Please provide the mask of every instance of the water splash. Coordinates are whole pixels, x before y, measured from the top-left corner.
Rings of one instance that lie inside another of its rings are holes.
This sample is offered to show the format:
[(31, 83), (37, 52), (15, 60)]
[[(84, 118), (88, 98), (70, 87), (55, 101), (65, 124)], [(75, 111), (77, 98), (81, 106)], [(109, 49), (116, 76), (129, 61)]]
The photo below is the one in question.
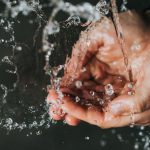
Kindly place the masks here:
[(96, 6), (96, 10), (101, 14), (104, 16), (108, 15), (109, 13), (110, 8), (109, 10), (110, 7), (109, 4), (104, 0), (100, 0), (97, 4)]
[(112, 96), (114, 94), (114, 90), (112, 85), (111, 84), (107, 84), (105, 87), (105, 94), (109, 96)]
[[(55, 43), (51, 43), (48, 41), (49, 35), (57, 34), (60, 30), (60, 24), (54, 19), (59, 11), (63, 11), (69, 14), (70, 16), (63, 24), (66, 28), (75, 25), (81, 24), (80, 17), (86, 20), (90, 19), (91, 20), (95, 19), (96, 21), (100, 18), (99, 14), (92, 5), (88, 3), (84, 3), (80, 5), (75, 6), (70, 3), (62, 1), (50, 1), (48, 5), (42, 4), (37, 0), (31, 1), (22, 0), (18, 1), (12, 0), (14, 1), (8, 1), (10, 0), (5, 1), (1, 1), (4, 3), (6, 7), (3, 13), (0, 14), (1, 17), (0, 22), (1, 27), (7, 34), (8, 32), (9, 39), (1, 38), (0, 40), (1, 44), (8, 44), (11, 48), (11, 56), (4, 56), (0, 63), (8, 64), (14, 68), (4, 70), (9, 74), (14, 74), (18, 77), (15, 83), (13, 83), (13, 88), (9, 89), (8, 87), (1, 83), (1, 88), (3, 92), (2, 100), (3, 106), (1, 107), (9, 106), (8, 101), (7, 103), (8, 96), (17, 90), (20, 79), (17, 66), (12, 61), (14, 56), (16, 52), (20, 52), (24, 51), (23, 48), (24, 45), (29, 50), (29, 46), (24, 43), (17, 43), (15, 38), (14, 25), (15, 22), (21, 23), (17, 19), (20, 14), (28, 17), (33, 11), (36, 15), (38, 20), (38, 25), (37, 29), (33, 38), (33, 47), (36, 43), (36, 41), (43, 23), (47, 25), (43, 28), (42, 41), (42, 52), (46, 52), (45, 59), (46, 73), (50, 75), (53, 82), (52, 84), (56, 86), (57, 91), (61, 100), (62, 94), (59, 90), (59, 84), (61, 79), (57, 77), (58, 73), (64, 68), (64, 64), (57, 67), (52, 68), (49, 64), (49, 59), (52, 53), (55, 49)], [(6, 114), (5, 116), (1, 118), (1, 127), (9, 131), (15, 130), (17, 129), (21, 131), (25, 129), (30, 129), (42, 127), (44, 124), (47, 129), (50, 125), (51, 119), (48, 119), (47, 112), (49, 108), (45, 108), (45, 103), (41, 106), (44, 111), (39, 117), (33, 117), (34, 119), (28, 123), (26, 121), (20, 122), (17, 121), (12, 117)], [(37, 107), (30, 105), (26, 105), (22, 100), (18, 100), (19, 105), (23, 107), (27, 107), (25, 112), (34, 115), (40, 111)], [(42, 9), (48, 7), (54, 7), (48, 21), (46, 16), (43, 12)], [(29, 85), (25, 85), (22, 90), (27, 90), (28, 86)], [(37, 135), (41, 134), (41, 130), (37, 130)], [(30, 20), (29, 23), (33, 23), (34, 22)], [(33, 134), (31, 131), (29, 135)], [(34, 86), (36, 87), (36, 83)], [(15, 111), (12, 113), (16, 113)]]
[(121, 12), (127, 11), (128, 9), (126, 6), (128, 2), (126, 1), (128, 0), (123, 0), (123, 2), (121, 6)]

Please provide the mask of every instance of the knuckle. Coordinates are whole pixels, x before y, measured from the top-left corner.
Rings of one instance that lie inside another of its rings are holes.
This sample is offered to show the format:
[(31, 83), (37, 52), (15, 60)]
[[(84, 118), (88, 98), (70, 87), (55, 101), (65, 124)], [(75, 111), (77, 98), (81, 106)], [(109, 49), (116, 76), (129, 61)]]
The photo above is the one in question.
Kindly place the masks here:
[(136, 113), (140, 113), (144, 111), (144, 103), (139, 100), (136, 104), (135, 102), (135, 109), (133, 111)]
[(140, 113), (142, 109), (141, 110), (141, 105), (138, 103), (137, 103), (134, 110), (136, 113)]

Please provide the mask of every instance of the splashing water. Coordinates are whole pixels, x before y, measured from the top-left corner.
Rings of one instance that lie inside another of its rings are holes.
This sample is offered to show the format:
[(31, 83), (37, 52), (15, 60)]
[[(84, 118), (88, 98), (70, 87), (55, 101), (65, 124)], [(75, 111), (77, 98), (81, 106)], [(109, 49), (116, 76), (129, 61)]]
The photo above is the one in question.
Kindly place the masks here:
[(112, 85), (111, 84), (107, 84), (105, 87), (105, 91), (106, 95), (109, 95), (110, 96), (114, 94), (114, 90)]
[(105, 16), (106, 15), (109, 13), (109, 4), (104, 0), (100, 0), (96, 6), (96, 10), (100, 12), (98, 13), (100, 13)]
[[(42, 40), (42, 47), (41, 52), (46, 52), (45, 57), (45, 66), (46, 74), (50, 75), (53, 82), (52, 84), (55, 85), (57, 90), (59, 94), (60, 100), (62, 97), (62, 93), (60, 93), (59, 88), (60, 78), (57, 77), (58, 73), (64, 68), (64, 64), (54, 68), (49, 65), (49, 61), (50, 57), (55, 49), (55, 42), (49, 42), (49, 36), (58, 33), (60, 30), (60, 26), (58, 22), (54, 19), (61, 10), (69, 14), (70, 16), (63, 24), (64, 27), (67, 28), (73, 25), (79, 25), (81, 22), (80, 17), (86, 20), (97, 20), (100, 18), (99, 14), (92, 5), (88, 3), (84, 3), (80, 5), (75, 6), (68, 2), (64, 2), (60, 0), (56, 1), (52, 1), (47, 4), (40, 4), (39, 0), (29, 1), (22, 0), (18, 1), (8, 1), (10, 0), (5, 1), (1, 1), (5, 4), (5, 8), (4, 12), (0, 14), (1, 18), (0, 19), (0, 26), (3, 31), (8, 34), (6, 37), (7, 39), (1, 37), (0, 44), (5, 46), (9, 46), (10, 56), (4, 56), (1, 60), (1, 65), (5, 64), (9, 65), (13, 69), (5, 68), (5, 72), (12, 76), (13, 73), (16, 77), (13, 83), (13, 87), (10, 88), (2, 82), (0, 86), (3, 94), (1, 98), (2, 104), (1, 108), (6, 107), (6, 110), (11, 110), (15, 115), (16, 111), (9, 105), (9, 95), (10, 95), (18, 91), (18, 86), (20, 86), (20, 78), (22, 78), (18, 72), (18, 67), (13, 61), (14, 57), (16, 56), (16, 52), (21, 52), (20, 53), (24, 52), (24, 48), (29, 49), (31, 48), (25, 43), (18, 43), (15, 37), (15, 32), (14, 28), (16, 23), (20, 23), (18, 18), (20, 14), (27, 17), (33, 12), (36, 14), (38, 22), (38, 26), (35, 33), (33, 37), (33, 46), (35, 45), (41, 28), (43, 23), (45, 24), (43, 29)], [(13, 117), (4, 111), (5, 115), (1, 117), (1, 122), (0, 126), (8, 131), (19, 129), (21, 131), (24, 129), (31, 129), (35, 128), (38, 130), (37, 135), (41, 134), (41, 131), (37, 128), (43, 127), (48, 128), (52, 119), (48, 118), (47, 112), (48, 110), (44, 103), (40, 103), (39, 106), (30, 105), (26, 104), (20, 99), (16, 100), (19, 106), (15, 106), (24, 108), (23, 110), (19, 110), (21, 114), (24, 109), (27, 110), (23, 113), (32, 114), (33, 118), (31, 121), (27, 122), (25, 117), (22, 122), (16, 120), (14, 116)], [(48, 7), (53, 7), (52, 12), (48, 20), (46, 15), (41, 10)], [(22, 86), (22, 91), (27, 91), (30, 85), (26, 84), (25, 86)], [(41, 107), (43, 111), (38, 117), (34, 115), (41, 110), (37, 107)], [(39, 85), (34, 84), (30, 84), (35, 88)], [(29, 20), (29, 24), (33, 24), (33, 20)]]

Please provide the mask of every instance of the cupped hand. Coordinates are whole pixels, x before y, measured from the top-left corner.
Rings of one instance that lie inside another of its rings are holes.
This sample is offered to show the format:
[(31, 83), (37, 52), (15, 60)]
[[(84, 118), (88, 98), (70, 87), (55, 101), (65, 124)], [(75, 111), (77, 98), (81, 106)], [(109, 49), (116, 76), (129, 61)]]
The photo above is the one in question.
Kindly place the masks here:
[[(104, 18), (100, 21), (89, 26), (87, 30), (82, 33), (80, 38), (73, 48), (71, 59), (67, 63), (65, 73), (61, 83), (61, 90), (64, 94), (62, 102), (59, 105), (57, 101), (58, 97), (57, 91), (50, 90), (47, 100), (52, 104), (50, 108), (50, 114), (53, 119), (58, 120), (65, 119), (68, 124), (73, 125), (77, 125), (80, 121), (84, 121), (102, 128), (120, 127), (129, 125), (134, 123), (137, 125), (150, 125), (150, 85), (149, 83), (150, 71), (149, 67), (150, 63), (150, 50), (149, 37), (150, 33), (148, 28), (136, 13), (130, 11), (119, 15), (121, 24), (123, 30), (126, 47), (125, 51), (128, 57), (128, 63), (130, 67), (132, 75), (132, 85), (129, 81), (129, 75), (124, 62), (124, 59), (114, 26), (111, 20)], [(113, 93), (107, 93), (106, 88), (108, 85), (112, 85), (113, 89)], [(75, 96), (79, 97), (81, 102), (76, 103)]]

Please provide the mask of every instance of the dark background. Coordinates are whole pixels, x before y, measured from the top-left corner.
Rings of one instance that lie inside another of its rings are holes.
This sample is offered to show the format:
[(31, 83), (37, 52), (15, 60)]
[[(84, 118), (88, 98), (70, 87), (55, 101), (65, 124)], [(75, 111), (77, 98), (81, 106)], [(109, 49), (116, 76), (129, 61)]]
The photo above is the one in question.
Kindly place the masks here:
[[(145, 142), (141, 142), (143, 137), (149, 136), (149, 127), (142, 131), (138, 128), (130, 128), (128, 127), (124, 128), (103, 130), (97, 127), (89, 125), (83, 123), (76, 127), (71, 127), (67, 125), (63, 125), (62, 123), (58, 123), (55, 125), (51, 125), (50, 129), (42, 129), (42, 135), (38, 136), (34, 134), (29, 136), (26, 135), (31, 131), (25, 130), (21, 132), (16, 130), (9, 133), (9, 135), (6, 135), (6, 131), (2, 128), (0, 134), (0, 150), (57, 150), (121, 150), (133, 150), (135, 143), (139, 143), (139, 149), (144, 150), (144, 146)], [(37, 27), (37, 24), (29, 25), (26, 21), (35, 17), (33, 13), (31, 16), (25, 17), (21, 15), (17, 18), (21, 23), (19, 24), (15, 23), (15, 35), (17, 42), (23, 42), (30, 46), (29, 50), (25, 50), (21, 53), (15, 55), (15, 62), (18, 66), (20, 68), (19, 71), (21, 77), (18, 90), (12, 94), (8, 96), (8, 99), (14, 100), (22, 97), (25, 101), (30, 102), (34, 101), (36, 104), (36, 100), (39, 99), (43, 100), (46, 96), (46, 92), (40, 92), (41, 87), (45, 86), (49, 82), (47, 76), (45, 76), (43, 70), (41, 69), (43, 66), (43, 55), (37, 53), (36, 49), (41, 46), (40, 44), (36, 47), (33, 46), (33, 36), (35, 31)], [(68, 32), (64, 29), (61, 30), (61, 36), (52, 37), (54, 41), (55, 37), (59, 42), (57, 49), (58, 52), (60, 48), (64, 49), (66, 48), (71, 49), (72, 45), (78, 38), (78, 34), (72, 35), (71, 39), (68, 34), (63, 34), (63, 31)], [(132, 9), (143, 10), (150, 6), (150, 0), (135, 0), (137, 1), (130, 0), (128, 4), (128, 8)], [(0, 82), (7, 80), (6, 84), (9, 86), (12, 86), (8, 84), (14, 81), (11, 80), (15, 80), (15, 77), (10, 77), (3, 73), (3, 69), (4, 68), (0, 67)], [(36, 82), (39, 85), (35, 87), (31, 84), (30, 88), (23, 93), (19, 88), (23, 88), (25, 84), (32, 80), (32, 84)], [(5, 47), (1, 46), (0, 57), (1, 58), (6, 55), (11, 55), (10, 51)], [(67, 0), (75, 4), (85, 1), (79, 0)], [(78, 28), (72, 28), (68, 31), (77, 31), (79, 32), (84, 29)], [(57, 59), (53, 59), (52, 62), (55, 64), (60, 63), (59, 56)], [(60, 44), (63, 39), (67, 39), (70, 38), (70, 42)], [(91, 0), (93, 4), (97, 4), (98, 0)], [(43, 11), (47, 14), (51, 11), (48, 9)], [(0, 3), (1, 12), (3, 7), (3, 3)], [(144, 135), (139, 135), (140, 131), (144, 133)], [(57, 18), (61, 20), (63, 17)], [(43, 0), (42, 3), (47, 2)], [(89, 137), (89, 140), (86, 138)], [(40, 37), (38, 40), (40, 41)]]

